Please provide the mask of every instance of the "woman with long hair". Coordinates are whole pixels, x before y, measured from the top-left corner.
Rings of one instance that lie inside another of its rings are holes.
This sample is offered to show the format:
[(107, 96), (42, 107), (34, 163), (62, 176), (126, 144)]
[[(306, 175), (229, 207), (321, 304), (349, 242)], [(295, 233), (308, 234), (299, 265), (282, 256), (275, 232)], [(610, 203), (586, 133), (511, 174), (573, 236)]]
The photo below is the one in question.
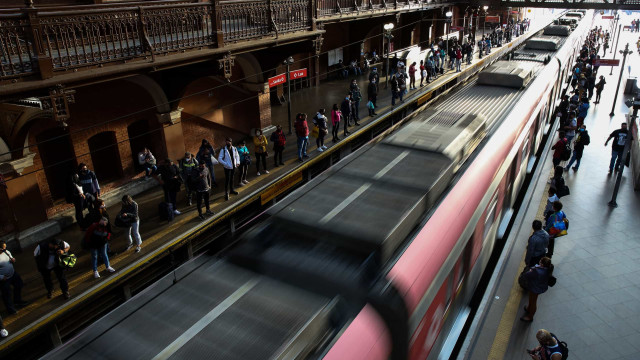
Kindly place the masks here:
[(138, 211), (138, 204), (134, 201), (130, 195), (124, 195), (122, 198), (122, 207), (120, 213), (122, 217), (128, 219), (131, 225), (128, 229), (128, 238), (129, 242), (127, 247), (127, 251), (132, 247), (134, 243), (133, 239), (135, 239), (135, 246), (136, 244), (135, 252), (139, 252), (141, 248), (142, 241), (139, 230), (140, 222)]

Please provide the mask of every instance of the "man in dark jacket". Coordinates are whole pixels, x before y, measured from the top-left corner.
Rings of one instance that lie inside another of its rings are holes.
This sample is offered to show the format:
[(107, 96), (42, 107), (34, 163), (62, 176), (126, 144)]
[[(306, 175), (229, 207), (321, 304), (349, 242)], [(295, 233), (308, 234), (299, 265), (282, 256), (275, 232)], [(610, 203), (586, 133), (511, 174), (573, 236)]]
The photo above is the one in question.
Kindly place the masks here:
[[(367, 90), (368, 99), (374, 104), (374, 110), (376, 106), (377, 108), (377, 80), (373, 79), (369, 84)], [(377, 115), (374, 111), (373, 115)]]
[(342, 101), (341, 106), (341, 111), (343, 116), (344, 122), (343, 120), (344, 126), (344, 135), (345, 137), (351, 133), (348, 130), (348, 126), (350, 125), (351, 113), (351, 107), (350, 94), (347, 94), (344, 100)]
[(94, 199), (99, 198), (100, 194), (100, 189), (97, 178), (94, 172), (88, 169), (87, 165), (81, 162), (78, 166), (78, 173), (80, 185), (84, 194), (91, 194)]
[(160, 178), (158, 181), (162, 184), (164, 193), (164, 199), (166, 203), (172, 203), (175, 215), (180, 215), (180, 213), (177, 209), (176, 199), (182, 180), (179, 168), (174, 164), (172, 160), (167, 158), (157, 172)]
[(193, 177), (193, 187), (196, 192), (196, 199), (198, 215), (200, 219), (204, 220), (205, 218), (202, 212), (202, 202), (204, 201), (205, 206), (207, 215), (213, 215), (213, 211), (210, 211), (209, 202), (209, 192), (211, 185), (211, 180), (209, 172), (207, 168), (204, 163), (200, 163)]
[(185, 185), (185, 188), (187, 196), (187, 200), (188, 206), (192, 206), (192, 197), (193, 189), (192, 180), (195, 172), (199, 164), (197, 160), (193, 156), (190, 152), (186, 152), (184, 158), (180, 161), (180, 165), (182, 181)]
[(576, 165), (572, 170), (577, 171), (580, 165), (581, 160), (585, 146), (589, 145), (590, 141), (590, 137), (586, 129), (586, 125), (583, 124), (577, 133), (575, 142), (574, 143), (574, 147), (572, 157), (569, 162), (565, 168), (565, 171), (568, 171), (572, 164), (576, 161)]
[(34, 250), (34, 255), (38, 270), (42, 275), (47, 293), (47, 298), (52, 299), (53, 283), (51, 277), (51, 271), (53, 270), (60, 284), (61, 289), (65, 299), (69, 299), (70, 297), (68, 283), (65, 274), (65, 269), (60, 266), (60, 256), (68, 253), (70, 249), (69, 244), (60, 239), (55, 238), (51, 238), (40, 243)]
[(376, 67), (374, 67), (370, 73), (369, 76), (369, 81), (372, 82), (375, 80), (376, 90), (376, 95), (377, 93), (377, 92), (379, 84), (379, 74)]
[(543, 228), (541, 220), (534, 220), (532, 224), (533, 234), (529, 237), (527, 247), (525, 258), (525, 262), (527, 267), (532, 267), (539, 263), (540, 259), (545, 256), (547, 251), (547, 247), (549, 242), (549, 235)]
[(360, 103), (362, 96), (361, 92), (356, 80), (354, 78), (350, 86), (350, 91), (352, 103), (352, 116), (354, 120), (356, 126), (359, 126), (358, 119), (359, 121), (359, 109)]
[(84, 193), (77, 173), (73, 173), (68, 180), (67, 189), (67, 203), (73, 203), (75, 208), (75, 215), (77, 223), (82, 230), (86, 229), (87, 225), (84, 220), (83, 210), (87, 208), (91, 209), (95, 201), (94, 195)]

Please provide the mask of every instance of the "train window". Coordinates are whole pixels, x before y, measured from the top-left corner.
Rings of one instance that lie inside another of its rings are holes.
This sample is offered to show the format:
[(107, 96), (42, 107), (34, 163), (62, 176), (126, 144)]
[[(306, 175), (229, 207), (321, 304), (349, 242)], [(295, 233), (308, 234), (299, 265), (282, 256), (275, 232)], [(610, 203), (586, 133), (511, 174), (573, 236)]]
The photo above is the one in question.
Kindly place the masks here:
[(450, 275), (448, 277), (446, 281), (447, 281), (446, 303), (444, 314), (446, 314), (453, 300), (454, 295), (453, 288), (454, 278), (453, 280), (454, 274), (453, 270)]
[[(497, 199), (498, 193), (496, 192), (493, 196), (486, 211), (486, 214), (484, 228), (483, 239), (486, 240), (488, 233), (492, 226), (494, 222), (495, 218), (496, 207), (497, 203)], [(510, 180), (508, 185), (507, 183), (508, 187), (510, 183)]]
[(526, 165), (528, 161), (529, 142), (530, 134), (531, 133), (527, 133), (521, 152), (521, 161)]

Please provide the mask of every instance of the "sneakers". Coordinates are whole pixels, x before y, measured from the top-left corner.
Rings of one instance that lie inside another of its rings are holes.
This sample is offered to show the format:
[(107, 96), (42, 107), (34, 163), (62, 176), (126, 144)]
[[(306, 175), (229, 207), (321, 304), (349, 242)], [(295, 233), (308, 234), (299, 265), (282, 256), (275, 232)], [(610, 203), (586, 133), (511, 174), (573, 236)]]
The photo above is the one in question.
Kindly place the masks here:
[(318, 148), (317, 149), (318, 152), (323, 152), (324, 150), (323, 151), (322, 147), (320, 147)]
[(208, 210), (204, 213), (207, 215), (214, 215), (214, 212), (210, 211), (212, 210)]
[(63, 292), (64, 299), (66, 300), (70, 299), (70, 295), (69, 291), (64, 291), (66, 292)]
[(264, 172), (265, 174), (269, 174), (269, 171), (268, 170), (264, 170)]
[(575, 171), (579, 170), (578, 169), (577, 165), (576, 167), (575, 165), (572, 169)]
[(258, 170), (257, 175), (257, 176), (261, 176), (261, 174)]
[(94, 278), (100, 278), (99, 272), (98, 271), (94, 271)]
[(242, 180), (242, 181), (245, 185), (249, 183), (250, 182), (246, 180)]
[(109, 268), (108, 266), (106, 270), (110, 273), (114, 273), (116, 270), (112, 267), (110, 266)]
[(203, 214), (199, 214), (198, 217), (199, 219), (204, 220), (205, 220), (205, 216)]
[(3, 328), (4, 329), (0, 329), (0, 337), (2, 338), (6, 338), (8, 335), (9, 334), (7, 330)]
[[(284, 166), (285, 164), (281, 161), (279, 164), (279, 165)], [(247, 181), (247, 183), (248, 183), (248, 182)]]
[(309, 155), (305, 154), (304, 156), (303, 154), (303, 158), (309, 158)]
[(229, 193), (235, 195), (236, 195), (240, 194), (236, 191), (234, 190)]
[(322, 146), (322, 147), (325, 151), (327, 148), (327, 146), (323, 145)]
[(238, 186), (241, 187), (246, 185), (242, 182), (239, 182)]
[(175, 215), (179, 215), (182, 213), (176, 209), (175, 211), (174, 209), (174, 213)]
[(229, 194), (225, 194), (224, 197), (225, 197), (225, 201), (228, 201), (229, 199)]
[(141, 246), (137, 246), (135, 249), (136, 254), (137, 253), (141, 251)]
[(129, 244), (125, 250), (126, 251), (130, 250), (133, 246), (133, 244)]

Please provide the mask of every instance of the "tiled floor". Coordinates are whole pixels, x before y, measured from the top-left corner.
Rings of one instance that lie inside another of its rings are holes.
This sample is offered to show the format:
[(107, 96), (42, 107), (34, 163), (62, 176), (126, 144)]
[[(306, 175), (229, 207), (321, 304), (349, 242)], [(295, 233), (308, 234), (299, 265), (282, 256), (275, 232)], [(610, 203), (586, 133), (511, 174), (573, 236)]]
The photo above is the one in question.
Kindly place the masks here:
[[(590, 145), (586, 147), (579, 171), (571, 170), (564, 175), (572, 194), (562, 199), (565, 211), (571, 222), (568, 235), (557, 240), (553, 262), (558, 283), (538, 298), (538, 312), (530, 325), (517, 319), (524, 314), (522, 308), (527, 302), (526, 294), (522, 294), (504, 359), (530, 359), (525, 349), (536, 346), (535, 332), (541, 328), (547, 329), (568, 343), (570, 359), (640, 359), (640, 221), (640, 193), (633, 190), (632, 174), (629, 168), (625, 168), (615, 210), (608, 206), (616, 178), (607, 174), (612, 144), (605, 147), (604, 143), (610, 132), (618, 128), (628, 110), (624, 104), (623, 90), (619, 94), (614, 117), (609, 117), (620, 69), (614, 68), (613, 75), (609, 76), (610, 68), (600, 68), (600, 75), (605, 75), (607, 84), (600, 104), (592, 104), (585, 123), (592, 139)], [(487, 359), (494, 340), (498, 322), (504, 313), (506, 297), (514, 284), (515, 272), (519, 268), (525, 245), (530, 232), (527, 228), (535, 216), (534, 211), (522, 221), (523, 230), (518, 233), (515, 246), (509, 256), (508, 265), (498, 287), (487, 308), (487, 315), (467, 353), (459, 357), (468, 359)], [(622, 32), (619, 47), (628, 42), (633, 45), (638, 37), (637, 33)], [(627, 59), (627, 64), (640, 64), (640, 56), (636, 52)], [(544, 171), (549, 174), (551, 170), (550, 154)], [(542, 189), (547, 178), (542, 176), (538, 185)], [(545, 190), (534, 194), (542, 201)]]

